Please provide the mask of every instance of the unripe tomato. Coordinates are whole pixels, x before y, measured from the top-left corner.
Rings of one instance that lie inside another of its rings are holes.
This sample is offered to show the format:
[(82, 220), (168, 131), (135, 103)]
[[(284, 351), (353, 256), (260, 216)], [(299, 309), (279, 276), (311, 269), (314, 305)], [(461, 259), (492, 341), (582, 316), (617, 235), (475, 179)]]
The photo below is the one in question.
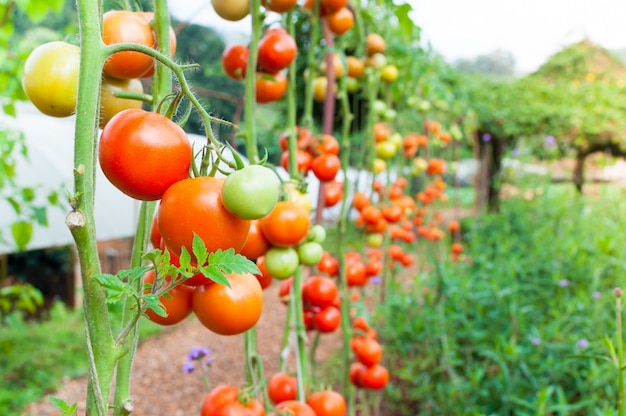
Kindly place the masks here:
[[(159, 298), (168, 315), (164, 317), (159, 315), (154, 311), (149, 309), (145, 312), (148, 319), (160, 325), (173, 325), (182, 321), (192, 313), (192, 306), (193, 288), (183, 285), (179, 285), (169, 290), (167, 296), (164, 295)], [(152, 268), (145, 274), (143, 279), (145, 284), (154, 284), (155, 272)], [(170, 278), (168, 275), (165, 280), (168, 285)], [(146, 290), (146, 293), (151, 293), (151, 290)]]
[(250, 9), (250, 0), (212, 0), (211, 2), (216, 13), (222, 18), (226, 20), (233, 21), (237, 21), (241, 20), (246, 17), (249, 13)]
[[(337, 53), (333, 53), (332, 55), (333, 71), (335, 75), (335, 78), (340, 78), (346, 73), (344, 66), (341, 56)], [(327, 61), (325, 56), (324, 59), (320, 64), (320, 72), (326, 74), (327, 68)]]
[(358, 79), (362, 77), (364, 73), (365, 66), (364, 62), (360, 59), (353, 56), (349, 56), (346, 58), (348, 69), (348, 76), (353, 78)]
[(276, 279), (286, 279), (293, 275), (299, 265), (299, 260), (297, 251), (291, 247), (272, 247), (265, 252), (265, 266), (269, 274)]
[(398, 69), (395, 65), (391, 65), (389, 64), (384, 66), (382, 70), (380, 75), (382, 80), (385, 82), (390, 83), (394, 81), (398, 78)]
[(163, 194), (172, 184), (188, 177), (188, 172), (192, 156), (191, 144), (185, 132), (175, 123), (161, 114), (140, 109), (127, 109), (115, 115), (107, 124), (102, 132), (99, 143), (98, 155), (102, 170), (111, 183), (127, 195), (140, 200), (156, 200), (161, 198)]
[[(322, 102), (324, 101), (326, 96), (328, 83), (328, 79), (324, 76), (317, 76), (313, 81), (313, 86), (314, 90), (313, 95), (315, 101)], [(334, 85), (334, 91), (336, 91), (336, 85)]]
[(258, 219), (264, 217), (272, 211), (278, 201), (280, 190), (280, 181), (275, 173), (269, 168), (259, 165), (250, 165), (229, 174), (222, 188), (222, 200), (226, 209), (235, 216), (245, 219)]
[(303, 243), (298, 246), (297, 251), (300, 263), (304, 265), (312, 266), (317, 264), (321, 259), (323, 253), (323, 249), (322, 245), (316, 242), (312, 241), (308, 241)]
[(284, 247), (295, 246), (304, 240), (308, 233), (310, 222), (309, 214), (303, 207), (292, 201), (279, 201), (270, 214), (260, 220), (261, 228), (263, 233), (268, 241), (276, 246)]
[(196, 177), (179, 181), (167, 189), (160, 202), (157, 215), (159, 227), (165, 245), (178, 256), (181, 252), (183, 246), (192, 256), (192, 261), (196, 261), (192, 251), (192, 243), (195, 232), (204, 243), (208, 252), (213, 252), (219, 249), (225, 250), (232, 248), (239, 253), (245, 244), (250, 226), (250, 221), (241, 219), (231, 214), (224, 208), (221, 198), (221, 191), (224, 179), (211, 177)]
[(283, 97), (287, 89), (287, 78), (282, 72), (278, 72), (271, 74), (261, 72), (257, 72), (255, 87), (255, 97), (257, 103), (266, 103), (276, 101)]
[(235, 80), (241, 80), (245, 78), (249, 52), (248, 46), (237, 44), (226, 48), (223, 53), (221, 58), (222, 66), (227, 76)]
[[(120, 43), (135, 43), (154, 48), (156, 44), (155, 36), (149, 23), (144, 17), (134, 12), (119, 10), (113, 10), (106, 12), (103, 16), (103, 40), (105, 44), (110, 45)], [(106, 59), (103, 71), (109, 76), (120, 79), (129, 79), (140, 78), (153, 68), (154, 63), (153, 58), (148, 55), (134, 51), (117, 52)]]
[(26, 60), (23, 72), (22, 85), (27, 96), (34, 105), (44, 114), (55, 117), (67, 117), (75, 112), (78, 89), (78, 78), (80, 66), (80, 48), (65, 42), (56, 41), (43, 44), (34, 49)]
[(124, 92), (130, 92), (140, 94), (144, 94), (143, 85), (139, 79), (123, 80), (104, 76), (102, 82), (100, 100), (100, 115), (99, 124), (102, 129), (114, 115), (126, 109), (133, 108), (142, 109), (143, 101), (117, 97), (116, 98), (115, 93)]
[(269, 30), (259, 41), (258, 46), (258, 64), (265, 72), (274, 73), (282, 70), (289, 66), (295, 58), (297, 51), (297, 46), (295, 41), (291, 35), (283, 28), (274, 28)]
[(271, 11), (278, 13), (284, 13), (294, 8), (297, 4), (297, 0), (261, 0), (261, 4), (266, 8)]
[(238, 274), (234, 273), (227, 276), (231, 288), (221, 284), (210, 284), (195, 287), (193, 295), (193, 310), (198, 319), (206, 328), (220, 335), (234, 335), (242, 333), (252, 328), (257, 322), (261, 315), (263, 302), (263, 292), (260, 284), (256, 277), (250, 273)]

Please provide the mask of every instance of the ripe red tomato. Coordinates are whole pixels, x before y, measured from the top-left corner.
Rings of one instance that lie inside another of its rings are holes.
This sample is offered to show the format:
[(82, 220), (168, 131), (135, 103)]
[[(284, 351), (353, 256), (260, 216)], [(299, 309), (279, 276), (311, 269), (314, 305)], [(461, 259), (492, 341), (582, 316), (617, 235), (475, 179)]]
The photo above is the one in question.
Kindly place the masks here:
[[(168, 291), (168, 296), (162, 296), (158, 299), (162, 302), (168, 316), (162, 317), (152, 310), (146, 310), (146, 314), (149, 320), (161, 325), (173, 325), (182, 321), (192, 313), (192, 303), (193, 289), (183, 285), (179, 285)], [(144, 284), (154, 284), (155, 272), (151, 268), (144, 276)], [(168, 275), (165, 279), (165, 284), (169, 284), (170, 278)], [(151, 293), (149, 289), (144, 293)]]
[(347, 32), (353, 27), (354, 23), (354, 15), (347, 7), (343, 7), (338, 10), (332, 13), (327, 16), (327, 23), (330, 30), (332, 32), (336, 35), (341, 35)]
[(321, 308), (332, 305), (339, 292), (335, 281), (327, 277), (317, 275), (309, 278), (305, 281), (302, 287), (302, 294), (304, 302)]
[(309, 395), (307, 399), (307, 403), (315, 412), (317, 416), (345, 416), (347, 408), (346, 401), (340, 393), (330, 390), (324, 390), (326, 391), (315, 392)]
[(338, 155), (339, 153), (340, 147), (339, 143), (335, 137), (326, 133), (321, 135), (317, 136), (315, 142), (313, 146), (315, 151), (322, 154), (331, 154)]
[(285, 373), (275, 373), (270, 379), (268, 383), (268, 395), (273, 404), (277, 404), (289, 400), (296, 400), (297, 394), (297, 379)]
[(364, 285), (367, 281), (366, 270), (365, 266), (360, 260), (349, 262), (346, 266), (346, 276), (347, 282), (349, 286), (360, 286)]
[[(297, 149), (305, 150), (309, 145), (311, 143), (312, 139), (311, 131), (309, 129), (299, 126), (295, 126), (295, 133), (297, 145)], [(279, 143), (281, 150), (286, 151), (288, 150), (288, 141), (290, 133), (289, 131), (284, 131), (279, 137)]]
[(322, 258), (318, 264), (317, 267), (319, 271), (328, 275), (332, 277), (338, 275), (339, 266), (339, 262), (336, 258), (331, 255), (326, 251), (323, 252)]
[(389, 373), (386, 367), (379, 364), (376, 364), (368, 368), (365, 368), (363, 372), (360, 375), (360, 379), (362, 387), (375, 390), (384, 388), (387, 384), (389, 380)]
[[(311, 167), (312, 161), (312, 157), (310, 153), (299, 148), (296, 152), (296, 159), (297, 173), (298, 173), (304, 176), (307, 174)], [(281, 155), (281, 166), (287, 171), (291, 174), (296, 174), (291, 172), (289, 164), (289, 151), (284, 151)]]
[(256, 264), (259, 269), (261, 273), (260, 275), (255, 275), (257, 278), (262, 288), (265, 289), (271, 285), (273, 279), (267, 270), (265, 266), (265, 256), (261, 256), (256, 259)]
[[(129, 11), (115, 10), (107, 11), (103, 16), (103, 42), (108, 45), (119, 43), (134, 43), (144, 45), (152, 48), (155, 47), (156, 41), (151, 27), (148, 21), (137, 13)], [(120, 79), (127, 79), (140, 78), (152, 68), (154, 64), (153, 59), (148, 55), (139, 52), (131, 51), (117, 52), (106, 59), (104, 66), (104, 72), (109, 76)]]
[(317, 312), (313, 318), (313, 325), (315, 329), (322, 333), (327, 333), (335, 331), (339, 327), (341, 320), (341, 316), (340, 312), (338, 308), (334, 306), (328, 306), (323, 308), (318, 312)]
[(204, 243), (209, 253), (219, 249), (226, 250), (232, 247), (238, 253), (244, 246), (250, 226), (250, 221), (241, 219), (229, 213), (223, 206), (221, 199), (221, 190), (225, 179), (210, 177), (194, 177), (177, 182), (166, 191), (162, 198), (157, 212), (159, 228), (165, 245), (179, 256), (184, 246), (195, 262), (195, 257), (192, 252), (192, 243), (195, 232)]
[(222, 60), (222, 66), (227, 76), (235, 80), (242, 80), (245, 78), (247, 65), (248, 62), (249, 50), (247, 46), (239, 44), (235, 44), (225, 49), (222, 55), (221, 62)]
[(281, 247), (288, 247), (297, 245), (304, 240), (308, 233), (310, 224), (310, 220), (308, 212), (300, 205), (292, 201), (279, 201), (270, 214), (260, 220), (261, 229), (266, 238), (271, 244)]
[[(305, 403), (294, 400), (288, 400), (280, 403), (276, 406), (277, 410), (281, 411), (280, 415), (301, 416), (316, 416), (315, 412), (310, 406)], [(276, 416), (276, 413), (271, 413), (270, 416)]]
[(349, 378), (352, 384), (357, 387), (362, 387), (362, 383), (361, 379), (362, 375), (366, 368), (363, 364), (359, 362), (355, 362), (350, 365), (349, 372)]
[(323, 182), (327, 182), (333, 180), (337, 174), (341, 167), (341, 162), (338, 156), (331, 154), (323, 154), (314, 158), (311, 163), (311, 169), (315, 175), (319, 180)]
[(161, 235), (158, 226), (157, 216), (155, 214), (152, 221), (149, 240), (153, 248), (159, 248), (161, 245)]
[(297, 46), (295, 41), (291, 35), (283, 28), (274, 28), (269, 30), (259, 41), (258, 46), (258, 65), (265, 71), (271, 73), (280, 71), (290, 65), (295, 58), (297, 51)]
[(192, 304), (194, 312), (200, 322), (211, 331), (221, 335), (234, 335), (242, 333), (252, 328), (257, 322), (261, 315), (263, 302), (263, 293), (260, 284), (255, 276), (249, 273), (242, 274), (231, 274), (227, 275), (231, 287), (219, 284), (212, 284), (197, 286), (194, 291)]
[(360, 338), (355, 338), (352, 344), (352, 348), (354, 352), (357, 359), (367, 367), (371, 367), (371, 366), (379, 363), (382, 358), (382, 348), (378, 342), (374, 339), (362, 337), (358, 337)]
[(161, 198), (166, 190), (174, 183), (187, 178), (192, 156), (191, 144), (186, 134), (180, 126), (161, 114), (140, 109), (127, 109), (115, 115), (107, 124), (102, 132), (99, 143), (99, 160), (103, 172), (110, 182), (127, 195), (140, 200), (156, 200)]
[(250, 227), (247, 239), (240, 253), (242, 255), (249, 259), (254, 260), (263, 255), (271, 246), (262, 233), (259, 222), (258, 220), (251, 220)]
[(257, 72), (255, 88), (256, 102), (259, 103), (266, 103), (276, 101), (283, 97), (287, 89), (287, 77), (281, 72), (277, 72), (272, 74), (261, 72)]
[(265, 411), (261, 402), (254, 398), (248, 398), (244, 400), (245, 404), (239, 401), (239, 391), (236, 387), (224, 385), (220, 385), (210, 391), (203, 403), (201, 416), (265, 416)]
[(330, 207), (334, 206), (342, 200), (343, 196), (343, 183), (334, 181), (329, 181), (331, 182), (326, 183), (324, 187), (324, 207)]

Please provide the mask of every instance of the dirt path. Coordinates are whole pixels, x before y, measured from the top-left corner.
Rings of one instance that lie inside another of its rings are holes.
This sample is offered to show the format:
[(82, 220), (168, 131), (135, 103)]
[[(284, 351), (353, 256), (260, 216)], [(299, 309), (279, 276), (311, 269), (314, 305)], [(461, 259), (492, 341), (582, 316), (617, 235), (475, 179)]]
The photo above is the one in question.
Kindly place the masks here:
[[(243, 335), (228, 337), (216, 335), (204, 328), (195, 318), (191, 317), (179, 325), (166, 329), (158, 336), (147, 340), (141, 344), (138, 350), (133, 372), (132, 391), (135, 402), (134, 416), (178, 416), (199, 415), (203, 399), (207, 391), (198, 373), (184, 374), (182, 368), (188, 353), (193, 346), (204, 346), (210, 349), (215, 360), (210, 371), (210, 385), (227, 384), (240, 386), (244, 384), (243, 347)], [(258, 349), (263, 358), (266, 377), (277, 371), (286, 313), (286, 308), (278, 299), (278, 282), (275, 281), (265, 292), (263, 313), (258, 326)], [(85, 414), (86, 376), (76, 379), (68, 380), (60, 390), (50, 394), (64, 399), (69, 403), (79, 403), (79, 414)], [(318, 359), (324, 360), (339, 346), (340, 334), (323, 335), (318, 351)], [(52, 416), (60, 413), (44, 398), (41, 402), (31, 405), (23, 415)]]

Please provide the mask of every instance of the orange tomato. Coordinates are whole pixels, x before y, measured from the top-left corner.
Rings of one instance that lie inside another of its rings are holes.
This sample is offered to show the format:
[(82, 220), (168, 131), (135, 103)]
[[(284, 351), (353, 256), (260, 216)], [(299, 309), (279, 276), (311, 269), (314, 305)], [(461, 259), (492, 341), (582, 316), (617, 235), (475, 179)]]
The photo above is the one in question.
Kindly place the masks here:
[(308, 212), (300, 205), (293, 201), (279, 201), (270, 214), (259, 220), (262, 232), (268, 241), (275, 246), (284, 247), (295, 246), (305, 239), (308, 233), (310, 224), (310, 220)]

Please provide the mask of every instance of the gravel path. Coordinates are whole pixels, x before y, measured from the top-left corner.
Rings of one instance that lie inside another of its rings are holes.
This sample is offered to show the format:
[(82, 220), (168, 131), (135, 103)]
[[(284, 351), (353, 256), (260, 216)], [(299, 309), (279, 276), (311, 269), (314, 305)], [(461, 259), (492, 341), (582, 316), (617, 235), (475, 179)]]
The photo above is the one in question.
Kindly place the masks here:
[[(210, 383), (212, 387), (222, 383), (241, 387), (245, 381), (243, 362), (243, 335), (226, 337), (214, 334), (202, 326), (194, 317), (190, 317), (181, 324), (165, 329), (159, 336), (143, 341), (138, 349), (132, 381), (132, 392), (135, 402), (134, 416), (178, 416), (199, 415), (203, 400), (207, 391), (198, 373), (184, 374), (182, 368), (188, 353), (193, 346), (204, 346), (210, 349), (215, 360), (210, 371)], [(278, 298), (278, 282), (274, 282), (264, 293), (264, 307), (262, 316), (257, 327), (259, 352), (263, 358), (265, 374), (269, 376), (277, 371), (286, 313), (286, 308)], [(69, 403), (79, 403), (79, 414), (85, 414), (86, 376), (76, 379), (68, 380), (61, 389), (50, 394), (64, 399)], [(325, 360), (340, 344), (340, 333), (323, 336), (317, 354), (319, 360)], [(60, 413), (45, 399), (30, 406), (24, 414), (30, 416), (52, 416)]]

